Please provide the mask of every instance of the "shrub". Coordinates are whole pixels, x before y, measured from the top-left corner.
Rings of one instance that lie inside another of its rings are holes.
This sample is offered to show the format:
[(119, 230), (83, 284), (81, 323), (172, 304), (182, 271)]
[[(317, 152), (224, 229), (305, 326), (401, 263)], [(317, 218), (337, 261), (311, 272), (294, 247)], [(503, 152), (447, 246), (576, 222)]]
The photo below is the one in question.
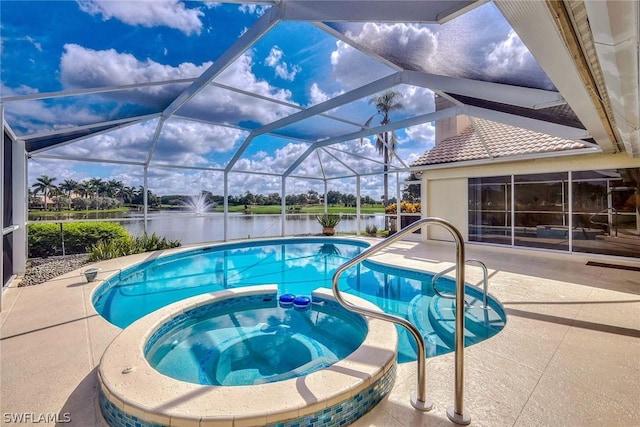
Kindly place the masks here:
[[(402, 201), (400, 207), (401, 205), (401, 213), (417, 213), (421, 212), (421, 208), (420, 203), (413, 203)], [(388, 205), (385, 209), (385, 213), (392, 214), (396, 213), (396, 203)]]
[[(63, 223), (63, 230), (65, 250), (65, 254), (70, 254), (87, 253), (91, 247), (95, 245), (100, 241), (108, 241), (116, 239), (128, 237), (128, 233), (122, 225), (109, 222), (82, 222), (78, 223)], [(28, 255), (30, 258), (37, 257), (44, 257), (62, 254), (62, 240), (60, 230), (60, 224), (56, 223), (28, 224)]]
[(146, 252), (157, 250), (168, 249), (178, 247), (182, 244), (177, 240), (168, 240), (164, 237), (160, 237), (154, 233), (149, 237), (145, 232), (141, 236), (133, 237), (128, 236), (121, 238), (108, 241), (101, 241), (91, 248), (89, 259), (90, 262), (105, 260), (123, 256)]
[(376, 235), (378, 231), (378, 227), (374, 224), (369, 224), (365, 226), (365, 233), (369, 235)]

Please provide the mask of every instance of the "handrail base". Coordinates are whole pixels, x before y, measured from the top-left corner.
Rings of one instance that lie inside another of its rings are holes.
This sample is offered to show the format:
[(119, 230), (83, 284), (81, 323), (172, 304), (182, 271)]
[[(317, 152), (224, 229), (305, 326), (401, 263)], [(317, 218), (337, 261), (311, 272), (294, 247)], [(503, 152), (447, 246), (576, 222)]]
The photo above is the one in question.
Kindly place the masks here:
[(417, 396), (417, 392), (412, 390), (410, 400), (411, 404), (415, 409), (426, 412), (431, 410), (433, 408), (433, 404), (432, 399), (428, 398), (424, 401), (419, 400)]
[(453, 407), (449, 407), (446, 412), (449, 419), (454, 423), (460, 425), (469, 425), (471, 422), (471, 418), (468, 413), (467, 414), (464, 410), (462, 414), (460, 414), (456, 413), (454, 408)]

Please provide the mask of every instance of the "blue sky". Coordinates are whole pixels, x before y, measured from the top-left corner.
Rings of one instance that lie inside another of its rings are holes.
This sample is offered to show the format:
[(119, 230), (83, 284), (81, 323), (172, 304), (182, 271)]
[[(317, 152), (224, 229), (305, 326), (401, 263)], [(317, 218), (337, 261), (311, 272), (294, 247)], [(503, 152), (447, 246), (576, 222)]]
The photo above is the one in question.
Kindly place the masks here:
[[(0, 2), (1, 80), (2, 97), (196, 77), (209, 67), (265, 12), (263, 6), (158, 0), (150, 1), (5, 1)], [(171, 118), (166, 124), (152, 160), (157, 163), (198, 167), (224, 167), (251, 129), (271, 122), (299, 109), (319, 103), (394, 72), (393, 68), (376, 61), (318, 27), (303, 22), (282, 22), (233, 62), (214, 82), (282, 102), (276, 105), (217, 87), (206, 88), (177, 113), (230, 125), (224, 126)], [(493, 4), (489, 3), (442, 26), (410, 24), (331, 24), (342, 35), (408, 69), (550, 89), (554, 88)], [(85, 124), (161, 111), (188, 85), (184, 84), (81, 97), (70, 97), (9, 103), (5, 106), (5, 117), (17, 134), (39, 133), (76, 124)], [(51, 154), (88, 158), (145, 161), (156, 124), (157, 119), (52, 150)], [(322, 119), (312, 119), (302, 126), (284, 129), (291, 138), (261, 136), (251, 144), (236, 165), (235, 170), (282, 173), (309, 145), (300, 139), (323, 129)], [(42, 174), (80, 181), (93, 177), (117, 179), (135, 187), (142, 184), (143, 168), (135, 166), (35, 159), (29, 165), (30, 182)], [(202, 188), (221, 195), (221, 174), (206, 171), (151, 168), (148, 187), (157, 194), (196, 193)], [(398, 156), (408, 164), (434, 144), (434, 125), (429, 123), (399, 131)], [(280, 192), (280, 178), (234, 173), (230, 177), (231, 194)], [(392, 116), (392, 120), (433, 111), (433, 95), (428, 89), (402, 86), (404, 109)], [(339, 176), (345, 173), (338, 151), (332, 157), (324, 153), (322, 171), (316, 158), (303, 162), (295, 173), (302, 176), (319, 176), (323, 171)], [(362, 123), (376, 111), (364, 98), (330, 113), (354, 123)], [(350, 141), (336, 148), (375, 160), (357, 162), (364, 173), (380, 160), (371, 142)], [(377, 198), (382, 194), (381, 175), (363, 177), (363, 193)], [(319, 181), (293, 180), (288, 185), (288, 192), (324, 191)], [(329, 189), (355, 193), (355, 180), (333, 180)]]

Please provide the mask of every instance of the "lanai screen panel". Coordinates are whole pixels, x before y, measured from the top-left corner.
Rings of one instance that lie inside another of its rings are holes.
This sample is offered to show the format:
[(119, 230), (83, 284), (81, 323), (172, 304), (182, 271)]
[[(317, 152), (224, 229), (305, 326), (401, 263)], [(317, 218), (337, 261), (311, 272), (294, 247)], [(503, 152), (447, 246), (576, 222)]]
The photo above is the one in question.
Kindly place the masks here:
[(5, 115), (15, 132), (20, 136), (45, 132), (55, 133), (58, 129), (98, 124), (105, 122), (120, 121), (161, 113), (188, 85), (187, 83), (151, 86), (134, 89), (108, 91), (101, 93), (84, 94), (41, 99), (11, 100), (5, 104)]
[(248, 132), (234, 127), (214, 125), (180, 118), (171, 118), (164, 123), (155, 148), (151, 156), (152, 164), (190, 167), (202, 167), (224, 169), (240, 145), (247, 138)]
[(247, 148), (242, 154), (232, 168), (232, 172), (258, 172), (266, 174), (283, 174), (312, 144), (302, 141), (282, 138), (272, 135), (262, 135), (253, 139)]
[(258, 98), (249, 94), (220, 87), (209, 85), (176, 112), (178, 116), (209, 122), (213, 124), (227, 124), (251, 130), (294, 113), (300, 110), (297, 106), (289, 104), (282, 100), (278, 99), (278, 94), (274, 92), (268, 92), (269, 98), (273, 98), (277, 101), (262, 98)]
[(148, 177), (149, 189), (157, 196), (177, 195), (190, 196), (194, 198), (198, 198), (202, 192), (209, 192), (214, 195), (221, 195), (224, 193), (223, 184), (223, 172), (219, 171), (180, 169), (162, 167), (157, 165), (148, 169)]
[(267, 83), (269, 92), (277, 93), (288, 101), (303, 106), (311, 106), (393, 73), (394, 69), (352, 47), (311, 23), (286, 21), (279, 23), (230, 66), (216, 81), (260, 95), (265, 95), (265, 86), (254, 85), (254, 81), (246, 79), (245, 72), (250, 72), (256, 80)]
[(385, 116), (377, 111), (377, 99), (379, 99), (389, 92), (396, 92), (397, 94), (390, 103), (393, 107), (388, 114), (390, 123), (395, 122), (417, 116), (433, 113), (435, 109), (434, 93), (430, 89), (406, 84), (400, 84), (388, 88), (383, 91), (376, 92), (370, 95), (344, 104), (344, 105), (328, 111), (328, 115), (350, 122), (359, 124), (360, 128), (368, 122), (368, 127), (374, 127), (380, 125)]
[(154, 119), (91, 137), (72, 143), (58, 146), (46, 151), (46, 155), (83, 159), (99, 159), (107, 162), (114, 161), (145, 162), (152, 146), (153, 137), (159, 120)]
[(285, 127), (276, 130), (273, 132), (286, 137), (301, 138), (315, 141), (330, 138), (334, 138), (360, 131), (363, 126), (357, 123), (351, 123), (320, 116), (313, 116), (297, 122)]
[(404, 69), (425, 72), (440, 75), (486, 81), (540, 89), (555, 90), (554, 86), (520, 39), (492, 2), (488, 2), (471, 11), (442, 24), (388, 23), (329, 23), (330, 26), (348, 38)]

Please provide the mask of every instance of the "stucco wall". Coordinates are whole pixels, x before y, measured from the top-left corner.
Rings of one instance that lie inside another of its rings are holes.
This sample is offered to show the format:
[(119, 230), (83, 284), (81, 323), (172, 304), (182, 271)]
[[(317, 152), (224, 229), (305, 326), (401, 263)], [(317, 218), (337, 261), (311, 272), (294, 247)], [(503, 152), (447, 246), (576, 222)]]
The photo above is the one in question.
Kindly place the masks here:
[[(469, 164), (455, 166), (439, 166), (423, 170), (422, 177), (422, 200), (426, 202), (427, 210), (423, 209), (423, 215), (439, 217), (451, 222), (468, 241), (468, 195), (467, 178), (474, 177), (496, 176), (573, 171), (640, 167), (640, 159), (631, 157), (625, 154), (606, 155), (602, 154), (583, 155), (583, 156), (543, 158), (507, 162), (495, 161), (489, 164)], [(431, 226), (423, 238), (451, 241), (451, 234), (444, 229)]]

